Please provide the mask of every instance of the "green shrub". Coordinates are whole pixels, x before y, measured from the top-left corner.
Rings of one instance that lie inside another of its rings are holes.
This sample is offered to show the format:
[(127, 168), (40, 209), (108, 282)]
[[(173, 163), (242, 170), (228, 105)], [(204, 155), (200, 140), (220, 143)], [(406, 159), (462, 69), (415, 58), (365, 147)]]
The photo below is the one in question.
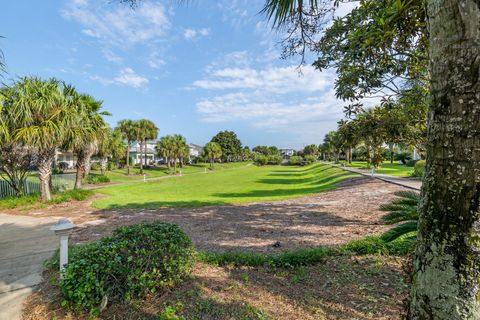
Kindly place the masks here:
[(283, 158), (279, 155), (272, 155), (268, 156), (268, 164), (273, 165), (278, 165), (282, 163)]
[(106, 175), (98, 174), (91, 173), (87, 175), (84, 180), (87, 184), (95, 184), (108, 183), (110, 182), (110, 178)]
[(268, 164), (268, 157), (264, 155), (258, 154), (256, 155), (255, 156), (254, 161), (255, 165), (259, 166), (263, 166)]
[(418, 177), (422, 177), (424, 173), (426, 164), (425, 160), (420, 160), (415, 163), (414, 170), (412, 174), (413, 176)]
[(100, 163), (96, 162), (95, 162), (91, 164), (91, 170), (98, 171), (102, 170), (101, 169), (101, 167)]
[(91, 190), (79, 189), (75, 189), (73, 190), (69, 190), (62, 192), (56, 193), (53, 197), (53, 198), (48, 202), (52, 204), (57, 204), (67, 202), (73, 200), (82, 201), (93, 195), (95, 193)]
[(406, 164), (407, 167), (414, 167), (417, 161), (418, 163), (418, 160), (415, 160), (411, 159), (407, 161)]
[(304, 161), (305, 166), (306, 165), (309, 165), (315, 162), (316, 161), (316, 157), (312, 155), (307, 155), (303, 157)]
[(303, 163), (303, 158), (300, 156), (291, 156), (289, 160), (289, 164), (292, 165), (302, 165)]
[(11, 196), (13, 197), (8, 197), (0, 199), (0, 209), (11, 209), (19, 207), (31, 205), (39, 201), (39, 195), (37, 194), (32, 194), (32, 195), (17, 197)]
[(98, 313), (98, 307), (105, 296), (110, 302), (134, 299), (156, 291), (171, 287), (190, 274), (194, 261), (194, 249), (191, 241), (188, 237), (177, 225), (166, 223), (145, 223), (117, 228), (110, 237), (106, 237), (92, 244), (85, 245), (72, 256), (61, 281), (60, 286), (63, 297), (62, 305), (71, 307), (75, 309), (89, 309), (92, 314)]
[(409, 160), (411, 160), (411, 152), (405, 151), (401, 152), (395, 153), (394, 158), (396, 161), (401, 161), (404, 165), (408, 163)]

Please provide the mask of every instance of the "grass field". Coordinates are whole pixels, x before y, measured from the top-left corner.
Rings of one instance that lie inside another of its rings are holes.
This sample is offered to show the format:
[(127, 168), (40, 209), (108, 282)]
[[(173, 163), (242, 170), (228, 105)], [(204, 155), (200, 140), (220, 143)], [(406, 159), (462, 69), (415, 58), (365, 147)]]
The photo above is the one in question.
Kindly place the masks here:
[[(131, 174), (129, 175), (126, 174), (126, 169), (116, 169), (111, 171), (107, 171), (106, 174), (110, 179), (111, 182), (125, 182), (143, 179), (143, 175), (139, 174), (139, 167), (135, 167), (130, 170)], [(173, 173), (173, 168), (169, 170), (166, 166), (160, 166), (158, 167), (147, 168), (143, 170), (147, 178), (155, 178), (169, 175), (169, 174)], [(210, 172), (210, 165), (205, 163), (200, 163), (186, 166), (182, 168), (177, 168), (177, 172), (179, 170), (183, 173), (181, 174), (186, 174), (200, 172), (204, 172), (206, 168)], [(234, 163), (222, 163), (214, 164), (213, 170), (222, 170), (236, 168), (245, 166), (250, 162), (238, 162)], [(93, 171), (92, 169), (92, 173), (100, 174), (100, 171)]]
[[(399, 163), (390, 164), (390, 162), (384, 162), (379, 168), (375, 170), (376, 173), (392, 175), (393, 176), (405, 177), (409, 177), (412, 175), (414, 168), (412, 167), (408, 167), (405, 165), (397, 164)], [(353, 161), (350, 167), (359, 168), (361, 169), (372, 170), (367, 167), (367, 163), (363, 161)]]
[(109, 196), (93, 203), (94, 207), (102, 209), (124, 207), (153, 208), (165, 206), (169, 207), (235, 204), (243, 203), (291, 198), (333, 189), (337, 182), (356, 175), (337, 168), (333, 168), (327, 165), (315, 164), (308, 167), (295, 168), (293, 167), (273, 166), (258, 167), (254, 166), (242, 167), (234, 170), (210, 172), (206, 174), (194, 174), (153, 181), (110, 186), (97, 191)]

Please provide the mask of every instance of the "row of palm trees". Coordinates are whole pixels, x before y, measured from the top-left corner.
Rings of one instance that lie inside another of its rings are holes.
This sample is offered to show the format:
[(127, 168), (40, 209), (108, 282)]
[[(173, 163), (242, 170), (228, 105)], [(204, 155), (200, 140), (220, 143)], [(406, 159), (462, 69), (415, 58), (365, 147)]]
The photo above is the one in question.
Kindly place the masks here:
[(140, 150), (140, 174), (143, 174), (143, 168), (147, 163), (147, 140), (152, 140), (157, 138), (159, 130), (153, 122), (149, 120), (145, 119), (135, 120), (126, 119), (119, 121), (116, 129), (122, 134), (127, 143), (127, 153), (126, 160), (127, 174), (130, 174), (130, 151), (132, 143), (137, 142), (139, 143)]
[[(35, 77), (24, 77), (15, 81), (10, 85), (6, 85), (0, 88), (0, 151), (2, 164), (10, 162), (10, 171), (20, 170), (15, 163), (17, 159), (10, 157), (7, 151), (11, 149), (21, 150), (30, 157), (38, 169), (42, 202), (51, 200), (50, 180), (57, 149), (70, 150), (77, 156), (75, 188), (80, 188), (83, 179), (90, 169), (90, 160), (94, 154), (100, 151), (103, 158), (109, 157), (114, 144), (119, 151), (123, 139), (111, 129), (105, 121), (103, 117), (110, 114), (101, 110), (102, 102), (86, 94), (79, 93), (73, 86), (54, 78), (46, 80)], [(13, 178), (9, 175), (10, 184), (16, 185), (18, 195), (22, 195), (26, 174)]]
[(161, 138), (157, 143), (156, 148), (157, 154), (165, 159), (167, 163), (168, 168), (172, 168), (170, 167), (173, 166), (176, 172), (177, 162), (183, 167), (184, 161), (190, 156), (190, 150), (187, 144), (185, 137), (179, 134), (175, 134), (173, 135), (168, 135)]

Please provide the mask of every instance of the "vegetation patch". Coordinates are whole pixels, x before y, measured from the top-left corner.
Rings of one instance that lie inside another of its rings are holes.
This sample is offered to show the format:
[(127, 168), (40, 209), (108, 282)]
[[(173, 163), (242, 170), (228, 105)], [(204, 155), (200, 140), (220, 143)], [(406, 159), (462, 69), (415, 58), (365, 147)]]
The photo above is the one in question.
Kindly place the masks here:
[(85, 183), (90, 184), (97, 184), (108, 183), (110, 182), (110, 178), (108, 176), (100, 174), (90, 173), (85, 178)]
[(41, 203), (40, 195), (36, 194), (26, 196), (16, 197), (11, 197), (0, 199), (0, 209), (30, 208), (40, 206), (44, 206), (50, 204), (58, 204), (74, 200), (81, 201), (85, 200), (94, 194), (94, 192), (90, 190), (80, 189), (76, 189), (74, 190), (69, 190), (53, 194), (52, 199), (46, 203)]
[(143, 297), (148, 293), (154, 293), (172, 287), (189, 275), (194, 263), (194, 249), (191, 241), (185, 233), (176, 225), (165, 223), (147, 223), (117, 228), (111, 236), (78, 248), (72, 252), (72, 256), (60, 284), (63, 299), (62, 306), (68, 306), (74, 309), (85, 309), (94, 314), (98, 313), (101, 303), (117, 301), (130, 300)]

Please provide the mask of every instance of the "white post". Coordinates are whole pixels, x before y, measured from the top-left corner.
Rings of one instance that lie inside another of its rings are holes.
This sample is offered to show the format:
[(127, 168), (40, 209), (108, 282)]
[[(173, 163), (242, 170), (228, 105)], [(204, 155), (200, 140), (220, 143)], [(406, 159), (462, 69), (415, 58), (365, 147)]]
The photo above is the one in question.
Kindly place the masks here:
[(68, 239), (69, 235), (68, 234), (66, 235), (61, 235), (60, 238), (60, 272), (62, 275), (68, 262)]
[(68, 238), (71, 233), (76, 226), (68, 219), (60, 219), (55, 225), (50, 228), (54, 233), (60, 237), (60, 259), (59, 263), (60, 267), (60, 276), (62, 278), (65, 267), (68, 263)]
[(146, 182), (146, 174), (144, 174), (143, 177), (143, 181)]

